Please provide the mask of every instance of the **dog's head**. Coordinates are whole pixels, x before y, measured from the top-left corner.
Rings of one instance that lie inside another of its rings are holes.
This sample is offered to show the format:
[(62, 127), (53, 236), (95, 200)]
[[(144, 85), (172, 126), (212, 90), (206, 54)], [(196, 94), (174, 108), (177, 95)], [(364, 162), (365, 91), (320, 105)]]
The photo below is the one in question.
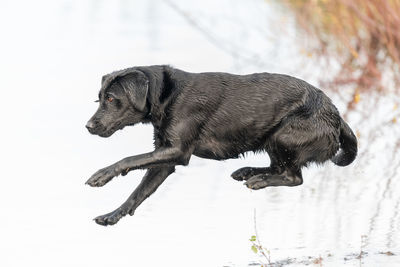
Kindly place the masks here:
[(99, 108), (86, 125), (86, 127), (91, 134), (95, 134), (104, 137), (109, 137), (116, 131), (121, 129), (128, 125), (132, 125), (144, 121), (149, 112), (146, 104), (147, 100), (148, 86), (149, 81), (145, 74), (139, 70), (131, 69), (120, 71), (103, 76), (101, 89), (99, 93), (99, 99), (95, 102), (99, 102)]

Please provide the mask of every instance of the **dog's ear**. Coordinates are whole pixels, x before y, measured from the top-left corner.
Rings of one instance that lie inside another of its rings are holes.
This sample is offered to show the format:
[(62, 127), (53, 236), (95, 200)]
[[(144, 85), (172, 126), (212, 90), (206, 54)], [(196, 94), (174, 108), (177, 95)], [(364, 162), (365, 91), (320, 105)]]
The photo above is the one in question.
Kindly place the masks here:
[(107, 80), (108, 78), (109, 80), (110, 74), (107, 74), (103, 76), (101, 82), (101, 86), (104, 87), (105, 83)]
[(122, 76), (118, 77), (118, 81), (127, 95), (131, 103), (139, 110), (143, 111), (145, 108), (147, 99), (148, 87), (149, 82), (147, 76), (143, 72), (136, 70), (128, 73)]
[(148, 84), (149, 82), (147, 76), (142, 72), (136, 69), (127, 69), (115, 72), (102, 76), (102, 88), (108, 88), (112, 83), (117, 82), (121, 85), (127, 96), (132, 105), (139, 110), (144, 110), (146, 104), (148, 89)]

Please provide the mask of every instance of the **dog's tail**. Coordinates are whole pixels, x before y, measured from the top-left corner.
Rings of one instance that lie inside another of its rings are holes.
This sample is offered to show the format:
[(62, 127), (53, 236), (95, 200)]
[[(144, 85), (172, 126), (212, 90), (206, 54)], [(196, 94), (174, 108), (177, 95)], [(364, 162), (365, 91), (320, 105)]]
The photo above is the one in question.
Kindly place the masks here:
[(340, 145), (340, 151), (330, 160), (334, 163), (339, 166), (346, 166), (353, 162), (357, 155), (357, 139), (353, 132), (347, 123), (342, 119), (341, 118), (340, 135), (339, 139)]

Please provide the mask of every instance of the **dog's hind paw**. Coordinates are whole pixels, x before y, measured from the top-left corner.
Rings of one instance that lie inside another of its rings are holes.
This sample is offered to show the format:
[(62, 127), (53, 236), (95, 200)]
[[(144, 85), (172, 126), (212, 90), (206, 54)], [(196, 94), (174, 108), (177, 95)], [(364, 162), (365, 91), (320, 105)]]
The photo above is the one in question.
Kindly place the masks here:
[(249, 167), (244, 167), (242, 168), (241, 168), (232, 173), (231, 176), (232, 178), (238, 181), (241, 181), (246, 180), (254, 175), (254, 171), (252, 170), (255, 168)]
[(302, 178), (300, 173), (296, 174), (289, 173), (286, 171), (280, 174), (262, 174), (256, 175), (250, 178), (244, 183), (248, 188), (256, 190), (271, 186), (291, 186), (289, 187), (301, 185), (303, 182)]
[(259, 174), (270, 174), (272, 173), (272, 169), (269, 167), (262, 168), (256, 167), (244, 167), (237, 170), (231, 174), (231, 177), (236, 180), (239, 181), (247, 180), (252, 177)]
[(116, 171), (114, 166), (113, 165), (102, 169), (98, 171), (89, 178), (86, 183), (87, 184), (93, 187), (99, 187), (103, 186), (107, 183), (113, 178), (118, 175), (117, 171)]
[(250, 189), (256, 190), (264, 188), (269, 186), (268, 182), (268, 178), (267, 180), (264, 175), (257, 175), (248, 179), (244, 184)]

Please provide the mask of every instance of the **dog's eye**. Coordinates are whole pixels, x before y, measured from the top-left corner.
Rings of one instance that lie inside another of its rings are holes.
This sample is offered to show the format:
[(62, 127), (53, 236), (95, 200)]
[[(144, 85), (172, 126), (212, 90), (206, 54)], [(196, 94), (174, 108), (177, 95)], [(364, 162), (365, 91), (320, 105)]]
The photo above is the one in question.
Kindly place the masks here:
[(107, 101), (111, 103), (114, 99), (111, 97), (107, 97)]

